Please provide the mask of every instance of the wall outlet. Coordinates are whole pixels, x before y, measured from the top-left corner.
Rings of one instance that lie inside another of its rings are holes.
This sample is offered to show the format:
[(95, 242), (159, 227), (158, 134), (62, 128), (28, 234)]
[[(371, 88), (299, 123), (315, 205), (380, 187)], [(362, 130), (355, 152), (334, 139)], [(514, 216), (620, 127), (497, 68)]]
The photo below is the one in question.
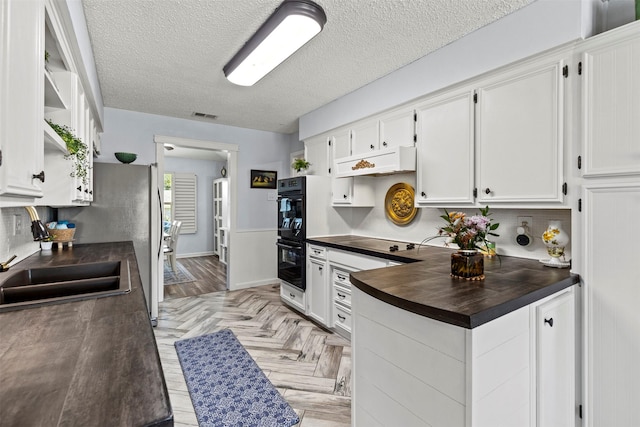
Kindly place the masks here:
[(518, 227), (523, 226), (524, 221), (525, 222), (529, 229), (530, 230), (528, 230), (531, 234), (533, 226), (533, 221), (532, 217), (528, 216), (518, 216), (517, 218), (517, 222), (516, 226)]
[(14, 214), (13, 217), (13, 236), (19, 235), (22, 228), (22, 216), (18, 214)]

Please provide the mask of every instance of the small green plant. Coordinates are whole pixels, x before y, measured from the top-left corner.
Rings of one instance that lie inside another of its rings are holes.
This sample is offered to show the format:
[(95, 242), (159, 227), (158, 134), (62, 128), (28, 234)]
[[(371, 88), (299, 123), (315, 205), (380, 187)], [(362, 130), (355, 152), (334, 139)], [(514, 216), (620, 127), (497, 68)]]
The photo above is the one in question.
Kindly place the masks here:
[(296, 159), (295, 159), (291, 166), (294, 169), (298, 172), (299, 172), (303, 169), (308, 169), (308, 167), (312, 164), (303, 158), (298, 158)]
[(75, 168), (70, 174), (71, 177), (77, 177), (81, 179), (84, 185), (88, 185), (88, 161), (89, 151), (87, 145), (78, 138), (68, 126), (56, 124), (49, 120), (45, 120), (61, 138), (65, 142), (68, 152), (65, 156), (66, 159), (73, 159), (75, 163)]

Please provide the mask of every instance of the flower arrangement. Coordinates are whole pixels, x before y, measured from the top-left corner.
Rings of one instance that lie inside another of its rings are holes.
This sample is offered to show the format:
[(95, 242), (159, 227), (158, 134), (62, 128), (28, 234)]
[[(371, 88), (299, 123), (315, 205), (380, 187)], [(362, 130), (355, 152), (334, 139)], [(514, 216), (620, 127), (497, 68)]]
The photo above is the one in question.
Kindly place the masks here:
[(296, 159), (295, 159), (291, 166), (292, 168), (296, 170), (296, 172), (300, 172), (301, 170), (306, 169), (312, 164), (303, 158), (298, 158)]
[(489, 209), (488, 205), (484, 208), (480, 208), (480, 215), (467, 216), (464, 212), (448, 212), (445, 208), (444, 213), (446, 214), (439, 216), (445, 220), (446, 225), (438, 229), (438, 235), (427, 238), (421, 244), (433, 239), (440, 237), (446, 238), (445, 246), (451, 243), (456, 243), (461, 250), (471, 250), (480, 249), (487, 246), (487, 235), (500, 236), (493, 232), (499, 227), (499, 223), (491, 223)]

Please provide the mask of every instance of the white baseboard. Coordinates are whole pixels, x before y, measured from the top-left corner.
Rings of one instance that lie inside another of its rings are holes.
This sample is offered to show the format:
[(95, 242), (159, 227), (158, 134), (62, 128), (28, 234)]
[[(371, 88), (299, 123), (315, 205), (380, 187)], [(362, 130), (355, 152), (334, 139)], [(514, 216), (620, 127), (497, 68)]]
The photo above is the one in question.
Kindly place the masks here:
[(262, 280), (250, 282), (245, 282), (236, 284), (233, 288), (229, 289), (230, 290), (237, 290), (250, 288), (272, 284), (275, 285), (280, 283), (280, 279), (276, 278)]
[(207, 256), (211, 256), (216, 254), (212, 251), (209, 251), (205, 252), (197, 253), (181, 254), (177, 254), (176, 257), (177, 259), (184, 258), (200, 257)]

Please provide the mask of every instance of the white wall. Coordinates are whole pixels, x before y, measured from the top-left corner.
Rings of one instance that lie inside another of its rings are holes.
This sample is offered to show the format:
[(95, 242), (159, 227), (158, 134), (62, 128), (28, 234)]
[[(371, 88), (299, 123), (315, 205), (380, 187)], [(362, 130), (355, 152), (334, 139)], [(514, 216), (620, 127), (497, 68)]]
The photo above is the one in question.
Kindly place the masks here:
[(501, 66), (554, 47), (593, 34), (593, 6), (601, 0), (537, 0), (529, 5), (438, 50), (400, 69), (301, 117), (299, 135), (302, 140), (412, 100), (453, 84), (479, 75)]
[(154, 135), (171, 136), (239, 145), (238, 158), (238, 192), (237, 196), (238, 210), (236, 224), (237, 230), (276, 230), (276, 202), (267, 200), (267, 195), (271, 190), (257, 189), (250, 189), (250, 169), (276, 170), (279, 176), (287, 176), (289, 169), (288, 160), (289, 156), (290, 136), (284, 134), (248, 129), (203, 122), (109, 108), (105, 108), (105, 131), (102, 135), (102, 150), (97, 162), (117, 162), (113, 153), (121, 151), (138, 153), (136, 164), (149, 164), (155, 162), (155, 150)]
[[(13, 208), (0, 208), (0, 262), (4, 262), (14, 255), (18, 257), (9, 265), (12, 265), (40, 250), (39, 242), (34, 242), (30, 227), (31, 221), (26, 209), (19, 207)], [(49, 221), (50, 210), (41, 207), (37, 208), (38, 214), (43, 223)], [(14, 215), (20, 217), (21, 226), (18, 232), (14, 236)]]
[[(350, 222), (353, 234), (358, 235), (418, 243), (429, 237), (436, 235), (438, 228), (444, 225), (444, 221), (439, 217), (445, 212), (441, 209), (431, 208), (420, 208), (414, 220), (406, 226), (397, 226), (386, 217), (384, 202), (386, 193), (394, 184), (402, 182), (410, 184), (415, 188), (415, 174), (407, 173), (375, 177), (376, 192), (375, 196), (376, 206), (372, 208), (337, 208), (338, 211), (351, 211)], [(497, 249), (499, 254), (533, 259), (548, 258), (546, 249), (542, 242), (541, 237), (550, 219), (557, 219), (562, 221), (564, 231), (571, 232), (571, 213), (569, 209), (546, 210), (540, 209), (502, 209), (491, 206), (492, 219), (501, 224), (496, 232), (501, 236), (489, 239), (496, 242)], [(518, 216), (531, 216), (534, 222), (530, 224), (533, 242), (530, 246), (522, 247), (515, 242), (517, 222)], [(473, 208), (463, 209), (447, 208), (448, 211), (462, 211), (468, 214), (475, 214), (479, 211)], [(435, 239), (425, 244), (440, 246), (444, 244), (444, 239)], [(571, 248), (567, 248), (567, 259), (571, 258)]]
[(190, 159), (171, 157), (165, 157), (165, 173), (178, 172), (194, 173), (197, 178), (197, 232), (194, 234), (181, 234), (178, 240), (177, 257), (212, 255), (214, 251), (213, 238), (214, 231), (213, 220), (214, 213), (213, 208), (213, 180), (221, 177), (220, 170), (227, 162)]

